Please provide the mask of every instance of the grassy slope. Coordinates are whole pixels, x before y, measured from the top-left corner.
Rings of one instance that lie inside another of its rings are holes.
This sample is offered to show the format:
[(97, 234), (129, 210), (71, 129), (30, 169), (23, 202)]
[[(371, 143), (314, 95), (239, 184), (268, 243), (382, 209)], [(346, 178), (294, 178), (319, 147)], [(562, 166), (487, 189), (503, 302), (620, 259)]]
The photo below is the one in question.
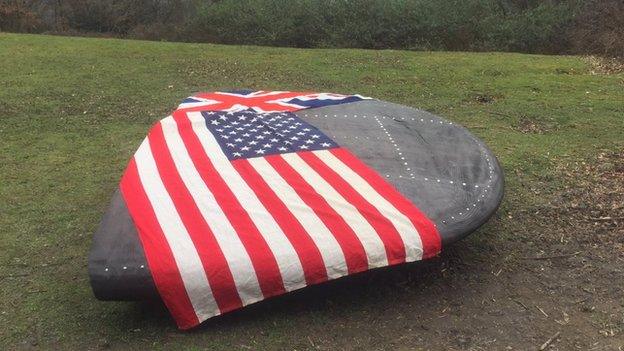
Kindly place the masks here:
[[(556, 57), (494, 53), (464, 53), (343, 50), (302, 50), (0, 34), (0, 198), (0, 345), (31, 345), (64, 347), (129, 346), (140, 348), (178, 345), (225, 348), (246, 343), (260, 347), (310, 346), (304, 334), (307, 325), (323, 334), (323, 328), (348, 312), (357, 316), (376, 306), (365, 296), (341, 309), (336, 308), (260, 314), (229, 320), (187, 335), (176, 333), (173, 324), (158, 307), (129, 303), (102, 303), (92, 298), (86, 273), (86, 259), (91, 237), (128, 160), (151, 124), (168, 113), (182, 98), (195, 91), (234, 88), (355, 92), (430, 110), (462, 124), (484, 139), (499, 157), (508, 177), (507, 197), (500, 213), (545, 200), (530, 190), (559, 186), (556, 167), (565, 160), (588, 159), (601, 149), (623, 148), (624, 75), (597, 76), (589, 74), (588, 67), (577, 57)], [(498, 241), (513, 236), (514, 221), (502, 218), (468, 240), (476, 245), (481, 240)], [(348, 331), (355, 338), (358, 329)]]

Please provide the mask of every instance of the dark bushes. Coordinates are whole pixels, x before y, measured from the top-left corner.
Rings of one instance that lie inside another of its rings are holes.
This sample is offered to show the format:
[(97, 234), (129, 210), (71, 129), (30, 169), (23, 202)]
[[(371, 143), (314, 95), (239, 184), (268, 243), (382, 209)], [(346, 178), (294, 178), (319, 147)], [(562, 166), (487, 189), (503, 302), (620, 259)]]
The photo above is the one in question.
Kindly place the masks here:
[(578, 1), (557, 2), (541, 1), (534, 4), (528, 1), (480, 0), (352, 0), (223, 0), (200, 8), (192, 26), (200, 40), (237, 44), (254, 44), (279, 46), (322, 47), (394, 48), (464, 50), (506, 50), (530, 52), (562, 52), (567, 49), (568, 41), (565, 36), (566, 29), (572, 21), (580, 6)]
[(38, 14), (21, 2), (10, 2), (6, 1), (4, 2), (0, 2), (0, 31), (23, 32), (29, 33), (32, 32), (37, 32), (41, 30), (43, 26)]
[(592, 0), (587, 3), (584, 9), (575, 20), (574, 25), (570, 28), (571, 48), (572, 52), (589, 53), (615, 57), (624, 57), (624, 0)]
[[(179, 23), (184, 21), (188, 9), (182, 1), (170, 0), (110, 0), (106, 1), (96, 0), (63, 0), (65, 18), (70, 28), (78, 31), (90, 33), (107, 33), (114, 36), (131, 37), (139, 37), (143, 39), (177, 39), (177, 35), (174, 31), (179, 32)], [(168, 29), (164, 30), (165, 24)]]
[(48, 31), (66, 33), (102, 33), (106, 35), (145, 39), (191, 41), (240, 44), (304, 47), (351, 47), (381, 49), (385, 48), (441, 50), (514, 51), (536, 53), (592, 53), (624, 56), (624, 0), (332, 0), (106, 0), (0, 0), (0, 31)]

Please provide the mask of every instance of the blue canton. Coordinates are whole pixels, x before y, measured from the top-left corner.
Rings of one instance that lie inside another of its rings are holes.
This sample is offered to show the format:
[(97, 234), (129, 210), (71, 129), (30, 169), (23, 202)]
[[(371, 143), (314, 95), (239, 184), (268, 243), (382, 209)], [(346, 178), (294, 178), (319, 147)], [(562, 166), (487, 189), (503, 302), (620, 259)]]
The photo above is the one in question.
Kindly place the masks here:
[(202, 112), (208, 128), (215, 137), (229, 160), (234, 160), (243, 158), (260, 157), (277, 154), (304, 151), (323, 150), (338, 147), (336, 143), (315, 127), (304, 121), (294, 114), (289, 112), (269, 113), (257, 113), (251, 110), (237, 112), (224, 112), (212, 111)]

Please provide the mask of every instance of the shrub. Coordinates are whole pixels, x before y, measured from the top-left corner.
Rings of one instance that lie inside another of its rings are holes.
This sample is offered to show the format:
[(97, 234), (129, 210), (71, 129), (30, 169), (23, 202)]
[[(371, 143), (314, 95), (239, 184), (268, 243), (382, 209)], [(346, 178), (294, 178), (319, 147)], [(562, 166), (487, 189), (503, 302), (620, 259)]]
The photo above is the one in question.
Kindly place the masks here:
[(204, 5), (198, 12), (192, 26), (197, 40), (236, 44), (246, 44), (309, 47), (322, 46), (330, 47), (389, 48), (414, 48), (460, 50), (506, 50), (530, 52), (557, 52), (565, 49), (568, 42), (564, 35), (567, 27), (574, 17), (578, 1), (557, 2), (521, 0), (326, 0), (224, 0)]
[(624, 1), (618, 0), (592, 0), (585, 5), (569, 31), (569, 34), (572, 45), (571, 50), (576, 53), (592, 53), (607, 56), (624, 58)]
[(304, 47), (338, 47), (446, 50), (513, 51), (536, 53), (591, 53), (624, 57), (624, 2), (620, 0), (330, 0), (78, 0), (0, 0), (0, 30), (33, 32), (48, 27), (55, 33), (83, 33), (160, 40), (176, 40), (220, 43)]
[(570, 44), (566, 32), (573, 21), (578, 10), (578, 3), (570, 1), (561, 3), (547, 2), (540, 3), (536, 6), (525, 9), (517, 9), (509, 11), (503, 19), (491, 17), (489, 19), (491, 28), (485, 41), (487, 47), (499, 50), (538, 53), (561, 53), (566, 51)]
[(25, 32), (29, 33), (39, 31), (44, 27), (38, 15), (24, 4), (19, 2), (14, 2), (2, 1), (0, 4), (0, 31), (19, 32)]

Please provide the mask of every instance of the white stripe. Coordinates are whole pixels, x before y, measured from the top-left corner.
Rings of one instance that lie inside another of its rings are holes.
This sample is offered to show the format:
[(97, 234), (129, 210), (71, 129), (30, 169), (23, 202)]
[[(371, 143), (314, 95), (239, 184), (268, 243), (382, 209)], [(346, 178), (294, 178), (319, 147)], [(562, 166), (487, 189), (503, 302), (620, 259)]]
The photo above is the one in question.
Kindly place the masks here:
[(178, 109), (185, 109), (197, 107), (208, 106), (212, 105), (215, 103), (201, 102), (191, 102), (187, 103), (181, 103), (178, 107)]
[(140, 180), (150, 202), (170, 248), (172, 252), (189, 298), (197, 316), (200, 321), (204, 320), (212, 316), (221, 314), (212, 294), (210, 286), (202, 266), (201, 260), (191, 239), (161, 179), (147, 139), (145, 139), (135, 154), (135, 159)]
[(348, 274), (348, 270), (343, 252), (339, 244), (331, 232), (309, 206), (300, 198), (296, 192), (266, 160), (264, 157), (249, 158), (248, 161), (260, 175), (304, 228), (319, 250), (327, 270), (327, 274), (330, 279), (334, 279)]
[(211, 229), (223, 253), (231, 271), (239, 295), (244, 304), (248, 304), (264, 299), (249, 255), (236, 232), (217, 201), (197, 170), (178, 132), (172, 116), (161, 121), (164, 136), (179, 175), (189, 191), (206, 222)]
[(409, 218), (399, 211), (392, 203), (388, 201), (375, 190), (369, 183), (330, 152), (326, 150), (313, 151), (323, 162), (343, 178), (372, 205), (393, 224), (402, 238), (406, 251), (406, 261), (413, 261), (422, 259), (422, 243), (418, 232)]
[(270, 248), (277, 261), (286, 290), (291, 291), (305, 286), (305, 275), (298, 254), (274, 218), (257, 197), (253, 191), (233, 166), (222, 150), (214, 136), (207, 128), (205, 118), (199, 113), (187, 113), (192, 126), (202, 145), (206, 154), (221, 177), (226, 180), (228, 186), (250, 217)]
[(353, 231), (363, 246), (367, 255), (369, 268), (383, 267), (388, 265), (387, 257), (384, 244), (379, 235), (366, 219), (362, 215), (355, 206), (350, 203), (341, 195), (321, 176), (312, 168), (296, 153), (288, 153), (280, 155), (320, 196), (324, 198), (331, 208), (342, 217), (347, 224)]
[(248, 94), (244, 94), (225, 92), (216, 92), (213, 94), (225, 95), (237, 97), (247, 99), (260, 97), (267, 96), (275, 95), (284, 93), (288, 93), (288, 91), (264, 91), (260, 90), (262, 91), (256, 91)]

